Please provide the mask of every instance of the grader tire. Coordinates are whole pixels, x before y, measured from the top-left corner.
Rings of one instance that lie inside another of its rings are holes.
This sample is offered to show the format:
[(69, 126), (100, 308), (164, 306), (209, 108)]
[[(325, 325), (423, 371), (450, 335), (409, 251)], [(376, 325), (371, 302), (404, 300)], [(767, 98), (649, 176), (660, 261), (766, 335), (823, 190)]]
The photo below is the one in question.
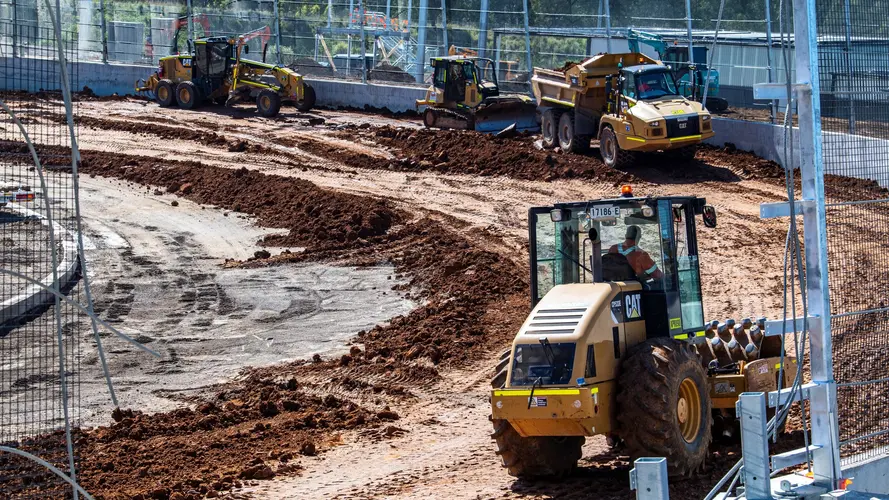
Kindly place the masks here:
[(168, 79), (161, 79), (156, 88), (155, 93), (157, 102), (160, 107), (169, 107), (176, 103), (176, 100), (173, 82)]
[(690, 343), (668, 338), (655, 338), (634, 346), (622, 363), (618, 383), (618, 409), (617, 414), (620, 437), (626, 444), (631, 460), (645, 456), (667, 458), (669, 474), (673, 476), (687, 476), (699, 469), (707, 456), (712, 436), (711, 403), (707, 377), (698, 355)]
[(316, 95), (314, 89), (307, 83), (303, 82), (304, 90), (303, 100), (296, 102), (296, 108), (301, 112), (308, 112), (315, 106), (316, 102)]
[(280, 110), (282, 101), (280, 96), (277, 92), (267, 89), (263, 89), (257, 97), (257, 110), (261, 116), (269, 118), (276, 116)]
[(494, 432), (490, 435), (497, 443), (497, 453), (501, 458), (502, 464), (511, 476), (518, 477), (550, 476), (557, 477), (563, 477), (569, 474), (576, 468), (577, 462), (582, 457), (582, 447), (586, 439), (581, 436), (549, 437), (521, 437), (507, 420), (493, 420)]

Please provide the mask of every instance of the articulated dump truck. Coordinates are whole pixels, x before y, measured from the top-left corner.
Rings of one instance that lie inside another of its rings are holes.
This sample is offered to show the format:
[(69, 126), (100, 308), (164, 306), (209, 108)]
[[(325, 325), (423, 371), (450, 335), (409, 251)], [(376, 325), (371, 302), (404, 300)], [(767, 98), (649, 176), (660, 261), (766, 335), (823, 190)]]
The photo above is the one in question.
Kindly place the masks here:
[(609, 167), (621, 167), (632, 163), (636, 153), (663, 152), (680, 159), (693, 159), (698, 144), (714, 135), (710, 115), (701, 104), (680, 96), (671, 68), (640, 53), (599, 54), (563, 72), (534, 68), (532, 87), (540, 115), (544, 148), (561, 147), (563, 151), (580, 152), (590, 147), (592, 141), (598, 141), (602, 158)]

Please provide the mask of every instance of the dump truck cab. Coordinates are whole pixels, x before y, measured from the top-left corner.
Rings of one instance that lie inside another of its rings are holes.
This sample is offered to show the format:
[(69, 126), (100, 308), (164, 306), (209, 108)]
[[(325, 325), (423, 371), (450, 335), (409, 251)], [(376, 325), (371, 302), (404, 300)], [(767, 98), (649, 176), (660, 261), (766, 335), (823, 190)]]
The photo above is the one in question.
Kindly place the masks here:
[(625, 443), (631, 456), (665, 456), (672, 474), (685, 474), (698, 468), (704, 461), (712, 435), (711, 423), (717, 419), (719, 436), (734, 433), (733, 408), (739, 394), (748, 389), (775, 390), (780, 370), (786, 387), (796, 368), (789, 356), (783, 371), (774, 357), (765, 358), (766, 347), (752, 322), (718, 326), (705, 323), (698, 246), (698, 218), (709, 228), (716, 227), (716, 211), (697, 196), (634, 197), (628, 185), (622, 197), (533, 208), (529, 210), (530, 299), (533, 308), (498, 366), (491, 393), (492, 416), (499, 453), (510, 473), (517, 476), (565, 473), (576, 465), (584, 437), (605, 433), (613, 443)]

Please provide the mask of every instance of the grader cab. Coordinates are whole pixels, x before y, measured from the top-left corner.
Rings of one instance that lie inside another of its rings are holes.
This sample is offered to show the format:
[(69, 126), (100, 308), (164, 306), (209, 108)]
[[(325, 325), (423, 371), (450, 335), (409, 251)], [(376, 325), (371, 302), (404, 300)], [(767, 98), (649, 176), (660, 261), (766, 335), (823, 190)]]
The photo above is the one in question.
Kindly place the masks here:
[(747, 390), (768, 391), (788, 386), (796, 375), (795, 359), (783, 355), (779, 337), (764, 337), (763, 321), (713, 322), (705, 325), (696, 220), (700, 216), (708, 229), (716, 226), (716, 210), (699, 197), (633, 197), (627, 185), (623, 197), (534, 208), (529, 211), (532, 311), (499, 364), (491, 392), (493, 435), (505, 468), (514, 476), (562, 475), (575, 468), (585, 437), (604, 434), (612, 444), (624, 446), (627, 455), (666, 457), (671, 474), (687, 475), (702, 466), (714, 433), (729, 438), (735, 430), (734, 405), (739, 395)]

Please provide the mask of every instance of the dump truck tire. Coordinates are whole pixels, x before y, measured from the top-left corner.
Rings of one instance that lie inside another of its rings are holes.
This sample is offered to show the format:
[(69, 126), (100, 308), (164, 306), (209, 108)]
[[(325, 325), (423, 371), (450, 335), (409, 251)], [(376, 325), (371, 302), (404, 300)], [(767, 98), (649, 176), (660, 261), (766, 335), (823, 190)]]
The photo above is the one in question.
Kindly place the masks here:
[(156, 99), (160, 107), (171, 107), (176, 101), (173, 83), (168, 79), (161, 79), (158, 84), (155, 91)]
[(547, 437), (521, 437), (507, 420), (493, 420), (494, 432), (490, 435), (497, 443), (497, 453), (501, 458), (503, 467), (507, 468), (509, 475), (516, 477), (531, 477), (540, 476), (563, 477), (574, 471), (578, 461), (582, 456), (582, 447), (585, 441), (585, 437), (579, 436)]
[(600, 154), (606, 166), (613, 168), (621, 168), (626, 166), (632, 164), (635, 159), (635, 153), (621, 149), (614, 131), (610, 126), (605, 126), (602, 130), (599, 137), (600, 143)]
[(563, 111), (550, 109), (544, 112), (541, 120), (542, 142), (543, 149), (552, 149), (558, 146), (558, 125), (560, 116)]
[(180, 108), (188, 110), (194, 109), (198, 107), (200, 99), (200, 92), (194, 83), (190, 81), (185, 81), (178, 84), (176, 88), (176, 100)]
[(261, 91), (257, 97), (256, 105), (260, 115), (267, 118), (276, 116), (279, 113), (281, 105), (281, 98), (278, 93), (267, 89)]
[(310, 85), (303, 82), (304, 90), (303, 100), (297, 102), (296, 106), (299, 112), (308, 112), (315, 106), (316, 102), (316, 95), (314, 89)]
[(558, 127), (558, 142), (563, 151), (575, 153), (583, 153), (589, 146), (589, 137), (578, 136), (575, 132), (574, 123), (574, 112), (567, 111), (562, 113), (559, 118)]
[(620, 437), (626, 444), (631, 461), (641, 457), (667, 457), (669, 475), (687, 476), (699, 469), (707, 456), (712, 436), (711, 402), (707, 377), (698, 354), (689, 343), (669, 338), (655, 338), (634, 346), (622, 363), (618, 380), (617, 413)]

